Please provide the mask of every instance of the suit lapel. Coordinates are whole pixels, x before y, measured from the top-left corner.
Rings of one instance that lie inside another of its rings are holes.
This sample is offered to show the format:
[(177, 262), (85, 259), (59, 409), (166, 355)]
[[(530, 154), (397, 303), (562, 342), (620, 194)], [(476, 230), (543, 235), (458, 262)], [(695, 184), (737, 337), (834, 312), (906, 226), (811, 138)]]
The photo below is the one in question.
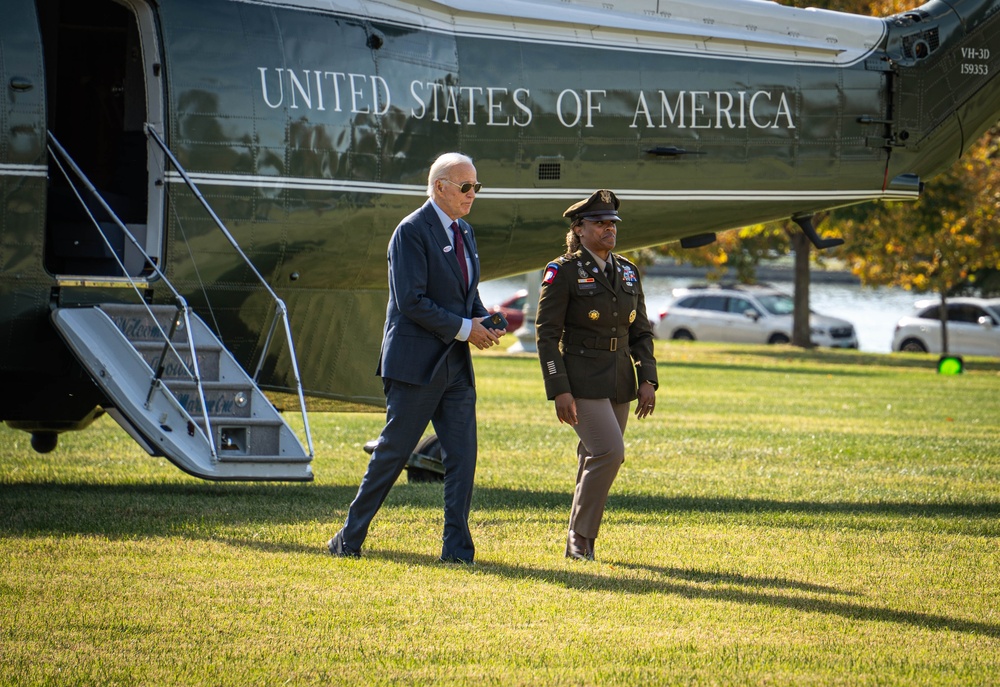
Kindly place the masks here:
[[(438, 249), (443, 256), (444, 262), (448, 264), (456, 279), (461, 282), (462, 276), (456, 255), (451, 243), (451, 237), (447, 235), (451, 228), (443, 228), (437, 213), (429, 200), (424, 207), (424, 218), (427, 223), (429, 231)], [(462, 223), (459, 219), (460, 231)]]

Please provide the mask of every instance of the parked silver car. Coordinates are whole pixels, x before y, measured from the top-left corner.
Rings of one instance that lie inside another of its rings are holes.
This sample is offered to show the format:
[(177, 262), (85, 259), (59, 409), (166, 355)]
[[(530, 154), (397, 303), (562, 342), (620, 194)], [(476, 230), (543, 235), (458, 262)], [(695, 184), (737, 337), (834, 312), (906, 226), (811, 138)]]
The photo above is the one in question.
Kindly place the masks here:
[[(947, 326), (949, 354), (1000, 356), (1000, 299), (987, 299), (967, 297), (958, 297), (947, 300)], [(942, 343), (939, 299), (918, 300), (912, 312), (897, 321), (892, 344), (893, 351), (942, 353)]]
[[(659, 338), (769, 344), (788, 343), (791, 339), (794, 303), (791, 296), (772, 287), (738, 285), (727, 287), (693, 287), (673, 290), (675, 300), (661, 311), (656, 333)], [(826, 347), (857, 348), (859, 343), (852, 323), (842, 319), (810, 313), (810, 337), (813, 345)]]

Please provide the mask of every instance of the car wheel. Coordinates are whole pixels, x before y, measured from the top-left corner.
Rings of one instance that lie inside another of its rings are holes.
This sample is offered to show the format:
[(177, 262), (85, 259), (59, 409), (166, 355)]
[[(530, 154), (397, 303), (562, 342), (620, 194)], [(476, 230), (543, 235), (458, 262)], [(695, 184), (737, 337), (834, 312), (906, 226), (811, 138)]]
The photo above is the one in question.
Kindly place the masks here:
[(685, 329), (679, 329), (673, 333), (672, 338), (673, 340), (694, 341), (695, 339), (694, 335), (689, 331)]
[(768, 340), (768, 344), (786, 344), (790, 342), (789, 336), (780, 333), (776, 333), (772, 334)]
[(925, 353), (929, 350), (919, 339), (906, 339), (901, 345), (899, 350), (903, 352), (918, 353)]

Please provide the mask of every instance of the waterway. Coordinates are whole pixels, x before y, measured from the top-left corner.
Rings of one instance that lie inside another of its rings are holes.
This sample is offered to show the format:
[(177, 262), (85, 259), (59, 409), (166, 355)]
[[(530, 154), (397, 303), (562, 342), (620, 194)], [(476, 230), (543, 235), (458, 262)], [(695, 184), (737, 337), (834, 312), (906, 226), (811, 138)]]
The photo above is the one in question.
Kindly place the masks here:
[[(909, 312), (916, 301), (931, 296), (914, 294), (901, 289), (884, 287), (876, 288), (864, 287), (850, 279), (828, 280), (814, 278), (810, 285), (810, 305), (813, 312), (838, 317), (850, 321), (856, 329), (860, 351), (886, 353), (891, 351), (892, 337), (897, 320)], [(645, 275), (642, 280), (649, 317), (657, 322), (661, 309), (673, 301), (673, 289), (706, 282), (698, 277), (669, 275), (655, 273)], [(527, 288), (527, 275), (482, 282), (480, 294), (487, 308), (506, 299), (520, 289)], [(768, 283), (789, 294), (793, 293), (793, 282), (772, 278)], [(540, 272), (532, 278), (540, 279)]]

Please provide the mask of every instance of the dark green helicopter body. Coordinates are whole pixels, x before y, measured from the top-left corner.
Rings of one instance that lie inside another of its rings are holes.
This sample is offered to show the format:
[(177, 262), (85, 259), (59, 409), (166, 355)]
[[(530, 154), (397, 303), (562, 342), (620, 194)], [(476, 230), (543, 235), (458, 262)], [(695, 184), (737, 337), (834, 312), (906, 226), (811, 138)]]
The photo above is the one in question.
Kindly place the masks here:
[[(53, 330), (48, 313), (56, 307), (137, 300), (87, 221), (58, 167), (53, 139), (78, 165), (138, 239), (151, 259), (242, 361), (265, 352), (269, 302), (177, 170), (146, 132), (158, 134), (267, 282), (287, 304), (306, 394), (381, 404), (380, 383), (374, 374), (386, 300), (386, 245), (396, 222), (424, 201), (428, 165), (441, 152), (460, 151), (473, 157), (483, 189), (469, 218), (476, 231), (484, 280), (539, 269), (563, 248), (562, 209), (599, 188), (612, 188), (624, 202), (619, 248), (627, 250), (872, 200), (917, 199), (921, 184), (954, 163), (1000, 114), (1000, 90), (993, 82), (1000, 54), (1000, 1), (938, 0), (886, 20), (787, 7), (753, 0), (634, 0), (615, 3), (515, 1), (484, 6), (470, 0), (360, 2), (193, 0), (2, 0), (4, 21), (0, 25), (0, 192), (0, 419), (33, 432), (83, 428), (107, 400)], [(125, 242), (114, 248), (149, 303), (170, 300), (157, 275)], [(261, 386), (287, 390), (294, 386), (286, 352), (266, 350)]]

